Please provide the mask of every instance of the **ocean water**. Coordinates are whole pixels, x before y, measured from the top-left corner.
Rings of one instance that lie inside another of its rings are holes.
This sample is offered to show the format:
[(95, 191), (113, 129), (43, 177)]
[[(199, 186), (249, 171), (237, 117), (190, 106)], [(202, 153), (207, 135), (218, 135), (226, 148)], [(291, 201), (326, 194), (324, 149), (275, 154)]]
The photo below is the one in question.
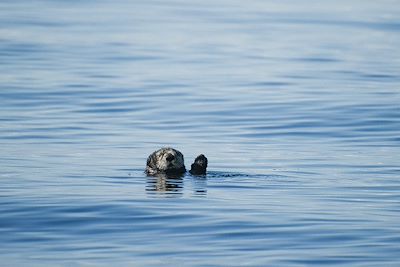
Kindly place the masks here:
[[(397, 1), (289, 1), (184, 1), (180, 0), (162, 1), (20, 1), (2, 0), (0, 6), (0, 266), (400, 266), (400, 6)], [(174, 146), (184, 154), (187, 168), (198, 154), (203, 153), (210, 159), (207, 177), (195, 177), (188, 174), (181, 179), (147, 177), (144, 172), (147, 155), (163, 146)]]

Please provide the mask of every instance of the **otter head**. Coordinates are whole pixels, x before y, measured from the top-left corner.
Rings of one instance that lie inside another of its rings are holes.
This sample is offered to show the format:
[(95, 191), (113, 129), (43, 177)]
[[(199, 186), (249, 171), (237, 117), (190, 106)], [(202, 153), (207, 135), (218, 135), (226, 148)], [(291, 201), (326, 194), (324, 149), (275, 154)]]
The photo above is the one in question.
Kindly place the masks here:
[(161, 148), (150, 155), (147, 160), (146, 173), (150, 175), (162, 174), (166, 174), (177, 175), (185, 173), (186, 170), (184, 164), (184, 158), (182, 153), (172, 148)]

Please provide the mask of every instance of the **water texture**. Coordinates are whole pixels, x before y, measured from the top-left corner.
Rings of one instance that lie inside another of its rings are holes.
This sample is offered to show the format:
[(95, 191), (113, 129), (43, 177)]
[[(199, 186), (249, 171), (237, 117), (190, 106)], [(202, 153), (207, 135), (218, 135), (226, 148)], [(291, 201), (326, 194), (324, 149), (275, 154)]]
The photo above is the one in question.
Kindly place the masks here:
[[(0, 266), (399, 266), (400, 243), (400, 6), (396, 1), (224, 1), (16, 1), (2, 0), (0, 6)], [(148, 154), (163, 146), (174, 146), (184, 154), (187, 168), (198, 154), (203, 153), (209, 158), (209, 171), (206, 177), (195, 177), (188, 174), (181, 179), (146, 177), (143, 171)]]

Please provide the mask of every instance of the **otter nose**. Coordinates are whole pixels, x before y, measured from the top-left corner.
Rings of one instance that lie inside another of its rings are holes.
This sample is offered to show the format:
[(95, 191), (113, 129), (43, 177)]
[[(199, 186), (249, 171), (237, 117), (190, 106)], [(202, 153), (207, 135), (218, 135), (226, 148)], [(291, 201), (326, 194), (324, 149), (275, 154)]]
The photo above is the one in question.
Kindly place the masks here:
[(174, 160), (175, 158), (175, 156), (171, 154), (169, 154), (166, 158), (166, 160), (170, 162)]

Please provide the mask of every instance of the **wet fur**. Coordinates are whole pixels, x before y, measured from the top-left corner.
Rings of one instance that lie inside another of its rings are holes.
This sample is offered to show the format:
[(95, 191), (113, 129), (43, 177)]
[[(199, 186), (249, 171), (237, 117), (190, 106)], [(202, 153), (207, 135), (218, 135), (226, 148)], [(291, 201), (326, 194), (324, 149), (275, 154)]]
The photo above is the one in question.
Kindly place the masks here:
[(202, 154), (198, 156), (197, 156), (194, 162), (191, 166), (191, 170), (189, 172), (194, 175), (205, 175), (208, 164), (208, 159)]
[[(175, 149), (167, 147), (168, 148), (162, 148), (150, 154), (147, 160), (146, 168), (145, 172), (149, 175), (156, 176), (154, 175), (166, 174), (170, 176), (178, 176), (183, 175), (186, 171), (183, 154), (179, 151)], [(207, 158), (202, 154), (195, 158), (195, 160), (191, 167), (190, 173), (193, 175), (205, 175), (208, 162)]]
[[(178, 175), (187, 172), (184, 163), (184, 158), (182, 153), (172, 148), (163, 148), (154, 152), (148, 157), (146, 167), (146, 173), (150, 175), (154, 175), (162, 173), (169, 174), (174, 174)], [(175, 156), (172, 161), (167, 161), (167, 157), (171, 155)]]

